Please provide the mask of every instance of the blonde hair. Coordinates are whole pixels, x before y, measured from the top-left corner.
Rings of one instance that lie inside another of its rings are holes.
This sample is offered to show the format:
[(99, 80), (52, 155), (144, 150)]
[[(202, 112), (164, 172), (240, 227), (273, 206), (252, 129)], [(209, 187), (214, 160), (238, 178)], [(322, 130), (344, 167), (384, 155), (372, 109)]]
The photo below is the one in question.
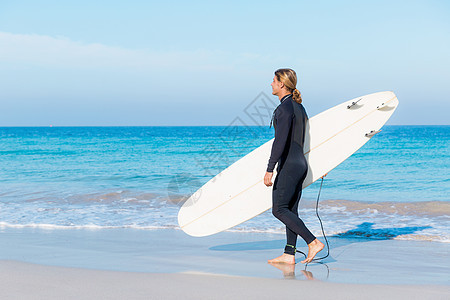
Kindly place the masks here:
[(278, 81), (282, 82), (289, 90), (293, 95), (293, 100), (300, 104), (302, 101), (301, 95), (297, 88), (296, 87), (297, 81), (297, 77), (295, 71), (291, 69), (287, 68), (282, 68), (284, 69), (279, 69), (275, 71), (275, 77), (276, 75)]

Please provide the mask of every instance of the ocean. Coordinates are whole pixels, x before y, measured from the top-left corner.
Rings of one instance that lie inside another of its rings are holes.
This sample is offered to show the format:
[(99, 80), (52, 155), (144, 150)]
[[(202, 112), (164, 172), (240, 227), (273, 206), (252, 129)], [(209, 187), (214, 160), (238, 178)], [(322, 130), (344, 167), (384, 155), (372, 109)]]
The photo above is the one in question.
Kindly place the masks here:
[[(226, 167), (273, 137), (273, 128), (254, 126), (231, 127), (225, 126), (201, 126), (193, 127), (0, 127), (0, 227), (61, 228), (82, 228), (96, 230), (111, 228), (135, 228), (145, 230), (164, 228), (177, 228), (177, 214), (180, 206), (186, 198)], [(450, 126), (384, 126), (382, 131), (342, 164), (330, 172), (324, 181), (320, 199), (319, 211), (327, 235), (381, 239), (426, 240), (450, 243)], [(321, 235), (320, 225), (315, 214), (315, 204), (320, 182), (316, 182), (304, 190), (299, 214), (314, 234)], [(268, 211), (230, 230), (234, 231), (284, 233), (284, 227)]]

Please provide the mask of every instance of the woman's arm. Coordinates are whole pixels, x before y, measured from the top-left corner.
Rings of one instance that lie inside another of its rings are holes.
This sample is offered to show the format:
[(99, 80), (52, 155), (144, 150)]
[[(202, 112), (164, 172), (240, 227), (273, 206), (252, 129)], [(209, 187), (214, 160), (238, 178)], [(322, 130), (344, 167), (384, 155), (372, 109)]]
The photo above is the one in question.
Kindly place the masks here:
[(280, 158), (285, 148), (286, 143), (292, 123), (293, 115), (290, 111), (280, 105), (275, 114), (276, 121), (275, 138), (272, 147), (270, 158), (268, 163), (267, 172), (272, 172), (276, 164)]

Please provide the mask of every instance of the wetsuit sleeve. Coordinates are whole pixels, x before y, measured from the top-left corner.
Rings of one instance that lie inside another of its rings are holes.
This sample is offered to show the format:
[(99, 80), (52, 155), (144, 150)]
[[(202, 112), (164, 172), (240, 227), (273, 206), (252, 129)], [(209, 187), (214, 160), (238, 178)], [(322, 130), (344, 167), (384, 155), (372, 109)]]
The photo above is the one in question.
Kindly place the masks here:
[(270, 158), (268, 163), (267, 172), (272, 172), (276, 164), (280, 158), (284, 150), (288, 137), (292, 121), (292, 114), (288, 111), (280, 108), (276, 112), (275, 117), (276, 121), (275, 138), (272, 147)]

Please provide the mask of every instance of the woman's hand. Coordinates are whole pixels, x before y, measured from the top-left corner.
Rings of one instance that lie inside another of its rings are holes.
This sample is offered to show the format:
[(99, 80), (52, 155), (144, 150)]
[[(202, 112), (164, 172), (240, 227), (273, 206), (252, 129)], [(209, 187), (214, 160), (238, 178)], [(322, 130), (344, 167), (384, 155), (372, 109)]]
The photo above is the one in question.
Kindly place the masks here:
[(266, 172), (266, 173), (264, 177), (264, 184), (268, 187), (272, 186), (272, 180), (273, 172)]

